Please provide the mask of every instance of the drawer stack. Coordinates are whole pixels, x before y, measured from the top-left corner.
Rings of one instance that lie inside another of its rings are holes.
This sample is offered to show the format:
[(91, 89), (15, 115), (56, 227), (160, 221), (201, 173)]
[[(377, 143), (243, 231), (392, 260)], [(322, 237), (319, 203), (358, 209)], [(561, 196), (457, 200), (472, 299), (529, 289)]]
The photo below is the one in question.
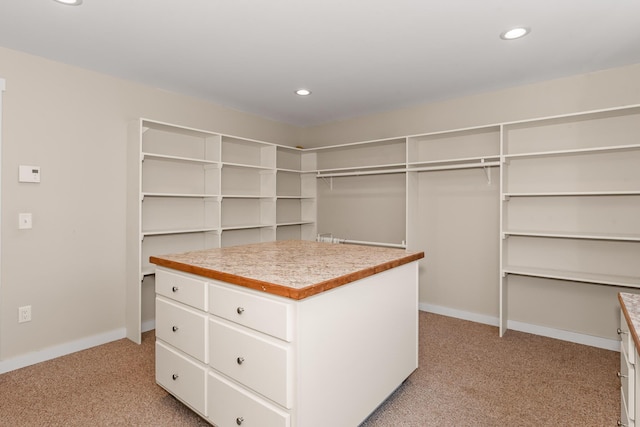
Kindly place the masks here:
[(218, 427), (236, 426), (287, 427), (291, 425), (290, 411), (293, 406), (294, 361), (292, 344), (293, 330), (293, 306), (250, 290), (237, 291), (222, 283), (212, 280), (208, 281), (186, 274), (177, 274), (158, 268), (156, 272), (156, 382), (180, 400)]
[(245, 291), (239, 292), (221, 283), (212, 283), (209, 288), (209, 305), (211, 316), (209, 320), (209, 342), (210, 366), (214, 369), (208, 373), (208, 400), (210, 419), (217, 426), (247, 425), (251, 426), (282, 427), (291, 425), (289, 411), (293, 405), (293, 351), (290, 343), (292, 332), (292, 306), (282, 302)]
[(180, 275), (158, 269), (156, 276), (156, 382), (191, 408), (205, 416), (207, 412), (206, 403), (206, 377), (209, 359), (208, 332), (208, 316), (206, 312), (208, 301), (207, 294), (208, 290), (206, 282), (195, 277)]

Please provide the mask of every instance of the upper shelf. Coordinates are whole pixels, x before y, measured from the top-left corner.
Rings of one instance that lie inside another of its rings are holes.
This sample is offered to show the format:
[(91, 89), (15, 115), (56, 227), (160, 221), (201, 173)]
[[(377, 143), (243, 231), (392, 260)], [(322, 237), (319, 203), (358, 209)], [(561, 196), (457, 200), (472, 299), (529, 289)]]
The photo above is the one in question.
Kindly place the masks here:
[(505, 159), (530, 158), (541, 157), (564, 156), (587, 154), (595, 154), (613, 152), (640, 150), (640, 144), (632, 144), (630, 145), (622, 145), (603, 147), (594, 147), (578, 149), (556, 150), (535, 152), (503, 155)]

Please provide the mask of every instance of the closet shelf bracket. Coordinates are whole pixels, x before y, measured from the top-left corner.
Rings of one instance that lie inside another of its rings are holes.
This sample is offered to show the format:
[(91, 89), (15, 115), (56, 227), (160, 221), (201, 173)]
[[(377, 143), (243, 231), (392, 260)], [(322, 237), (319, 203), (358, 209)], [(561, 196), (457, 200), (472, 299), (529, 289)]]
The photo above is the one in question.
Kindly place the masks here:
[(480, 162), (483, 166), (484, 171), (487, 179), (487, 185), (490, 186), (491, 184), (491, 176), (489, 166), (485, 163), (485, 159), (481, 159)]

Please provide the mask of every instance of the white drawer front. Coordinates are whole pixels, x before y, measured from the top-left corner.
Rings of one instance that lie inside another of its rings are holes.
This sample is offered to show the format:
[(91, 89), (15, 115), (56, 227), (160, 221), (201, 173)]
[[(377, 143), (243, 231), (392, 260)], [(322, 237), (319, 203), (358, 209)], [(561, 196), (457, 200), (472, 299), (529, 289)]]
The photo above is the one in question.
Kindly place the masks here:
[(160, 342), (156, 342), (156, 382), (167, 390), (172, 394), (201, 414), (206, 416), (205, 387), (206, 389), (206, 371), (205, 367), (187, 358)]
[(210, 363), (212, 367), (279, 404), (290, 409), (292, 404), (292, 388), (291, 384), (293, 364), (291, 348), (285, 343), (254, 332), (247, 331), (211, 317), (209, 327)]
[(625, 351), (624, 347), (622, 347), (620, 355), (620, 372), (621, 388), (628, 412), (628, 417), (633, 420), (635, 417), (635, 367), (629, 363), (628, 356)]
[(282, 410), (214, 373), (210, 372), (208, 376), (208, 419), (218, 427), (235, 427), (239, 425), (243, 427), (290, 427), (290, 415)]
[(619, 334), (621, 339), (621, 347), (625, 350), (628, 357), (629, 362), (635, 365), (635, 353), (633, 350), (634, 345), (632, 336), (629, 330), (629, 327), (624, 316), (624, 314), (621, 310), (621, 318)]
[(291, 341), (292, 333), (292, 305), (245, 291), (232, 289), (228, 287), (211, 283), (209, 291), (209, 309), (211, 313), (231, 321), (287, 341)]
[(208, 347), (207, 342), (208, 314), (200, 312), (158, 296), (156, 299), (156, 337), (203, 362), (208, 364)]
[(185, 274), (175, 273), (156, 268), (155, 283), (156, 293), (204, 311), (208, 311), (207, 304), (207, 282)]

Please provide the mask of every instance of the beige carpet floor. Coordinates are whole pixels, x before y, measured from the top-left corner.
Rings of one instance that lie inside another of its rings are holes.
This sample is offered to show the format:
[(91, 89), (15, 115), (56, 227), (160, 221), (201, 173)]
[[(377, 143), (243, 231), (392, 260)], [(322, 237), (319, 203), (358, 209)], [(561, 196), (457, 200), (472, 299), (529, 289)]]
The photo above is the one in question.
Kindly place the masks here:
[[(619, 353), (511, 331), (499, 339), (497, 328), (437, 315), (420, 313), (420, 366), (397, 391), (363, 423), (362, 427), (417, 426), (567, 426), (594, 427), (615, 426), (620, 413), (619, 381), (616, 376), (619, 365)], [(144, 333), (142, 346), (125, 339), (0, 375), (0, 426), (208, 426), (205, 422), (154, 383), (154, 332)]]

